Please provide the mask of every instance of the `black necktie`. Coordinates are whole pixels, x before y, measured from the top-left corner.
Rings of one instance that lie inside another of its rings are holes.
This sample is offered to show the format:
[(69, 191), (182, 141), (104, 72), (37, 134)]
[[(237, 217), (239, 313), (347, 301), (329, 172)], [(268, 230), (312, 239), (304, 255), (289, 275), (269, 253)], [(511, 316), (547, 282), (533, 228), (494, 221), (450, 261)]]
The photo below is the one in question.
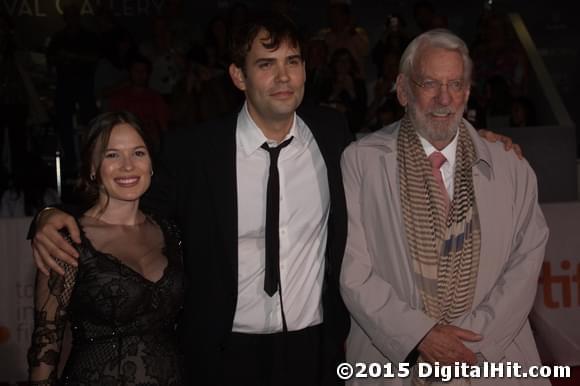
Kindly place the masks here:
[(265, 271), (264, 290), (269, 296), (273, 296), (278, 290), (280, 281), (279, 259), (279, 176), (277, 163), (281, 149), (289, 145), (293, 138), (291, 137), (276, 147), (270, 147), (265, 142), (261, 147), (270, 153), (270, 163), (267, 190), (266, 218), (265, 235), (265, 249), (266, 253), (265, 264)]

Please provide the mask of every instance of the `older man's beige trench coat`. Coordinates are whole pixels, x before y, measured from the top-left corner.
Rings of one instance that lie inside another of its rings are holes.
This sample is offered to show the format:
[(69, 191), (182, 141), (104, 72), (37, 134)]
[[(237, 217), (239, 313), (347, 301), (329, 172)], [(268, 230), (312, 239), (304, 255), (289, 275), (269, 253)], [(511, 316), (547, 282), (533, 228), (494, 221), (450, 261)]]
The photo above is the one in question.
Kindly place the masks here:
[[(341, 292), (352, 317), (352, 324), (347, 343), (347, 359), (350, 363), (365, 362), (391, 363), (397, 368), (436, 322), (421, 311), (421, 301), (410, 265), (401, 210), (398, 176), (396, 140), (399, 126), (398, 122), (350, 145), (343, 154), (342, 165), (348, 211), (348, 237), (341, 275)], [(548, 237), (548, 230), (537, 200), (537, 187), (535, 174), (525, 160), (518, 160), (513, 152), (506, 152), (501, 144), (483, 141), (466, 121), (477, 151), (477, 160), (473, 167), (473, 179), (481, 229), (481, 248), (476, 290), (471, 312), (455, 321), (454, 325), (480, 333), (483, 337), (483, 341), (465, 344), (474, 352), (481, 353), (486, 360), (492, 362), (518, 362), (524, 369), (531, 365), (540, 365), (540, 360), (528, 319), (536, 293), (538, 277)], [(548, 380), (533, 381), (529, 379), (471, 379), (471, 384), (549, 384)], [(410, 384), (410, 377), (405, 378), (352, 379), (350, 385)]]

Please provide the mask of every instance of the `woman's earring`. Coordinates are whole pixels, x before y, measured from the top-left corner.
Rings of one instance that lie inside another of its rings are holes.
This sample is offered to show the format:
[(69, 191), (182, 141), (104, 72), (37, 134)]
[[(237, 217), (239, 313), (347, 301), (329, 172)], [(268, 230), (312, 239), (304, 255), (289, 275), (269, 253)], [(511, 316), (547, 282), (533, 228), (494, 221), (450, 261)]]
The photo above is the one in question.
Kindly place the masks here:
[(95, 181), (96, 177), (97, 176), (93, 173), (91, 173), (90, 176), (89, 175), (91, 181)]
[(150, 175), (153, 176), (154, 174), (154, 172), (152, 168), (151, 171)]

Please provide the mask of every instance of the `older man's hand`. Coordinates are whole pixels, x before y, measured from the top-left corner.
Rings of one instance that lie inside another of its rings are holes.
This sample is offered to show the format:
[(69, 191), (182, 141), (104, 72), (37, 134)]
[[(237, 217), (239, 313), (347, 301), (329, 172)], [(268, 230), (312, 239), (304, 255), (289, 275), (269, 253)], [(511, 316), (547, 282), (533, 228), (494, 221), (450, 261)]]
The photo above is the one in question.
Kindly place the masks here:
[(463, 344), (463, 341), (476, 342), (481, 340), (482, 336), (469, 330), (462, 329), (458, 327), (449, 325), (435, 325), (426, 335), (418, 346), (418, 350), (424, 360), (431, 363), (437, 362), (448, 365), (458, 362), (464, 362), (470, 364), (476, 364), (477, 360), (476, 355)]

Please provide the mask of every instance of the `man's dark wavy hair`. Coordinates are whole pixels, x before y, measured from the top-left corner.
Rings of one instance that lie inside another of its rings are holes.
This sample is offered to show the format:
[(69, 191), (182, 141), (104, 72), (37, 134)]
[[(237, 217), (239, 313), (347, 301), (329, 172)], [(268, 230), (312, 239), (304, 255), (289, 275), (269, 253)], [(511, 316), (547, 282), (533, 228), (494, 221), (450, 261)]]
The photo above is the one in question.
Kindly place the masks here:
[(261, 12), (252, 14), (245, 23), (232, 33), (232, 37), (230, 43), (230, 53), (232, 63), (245, 72), (245, 61), (255, 39), (261, 30), (266, 30), (269, 39), (260, 41), (266, 49), (274, 51), (284, 42), (288, 42), (292, 46), (297, 48), (301, 53), (304, 46), (302, 36), (294, 22), (284, 14), (269, 11), (267, 12)]

